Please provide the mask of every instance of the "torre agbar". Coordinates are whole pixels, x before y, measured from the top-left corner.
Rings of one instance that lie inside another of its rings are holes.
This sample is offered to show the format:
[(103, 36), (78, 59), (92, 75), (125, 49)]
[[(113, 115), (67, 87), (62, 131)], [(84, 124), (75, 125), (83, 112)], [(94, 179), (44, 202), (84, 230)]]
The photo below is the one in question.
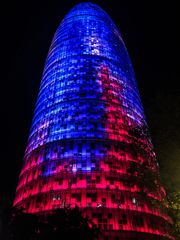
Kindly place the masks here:
[(45, 64), (27, 146), (14, 202), (14, 206), (24, 208), (27, 213), (52, 213), (53, 209), (78, 206), (84, 215), (89, 216), (92, 220), (102, 231), (100, 239), (113, 240), (121, 239), (125, 240), (134, 239), (174, 239), (170, 233), (171, 220), (161, 206), (166, 194), (158, 179), (158, 166), (148, 130), (132, 66), (125, 45), (117, 28), (107, 13), (96, 5), (88, 2), (78, 4), (64, 17), (57, 30), (52, 41)]

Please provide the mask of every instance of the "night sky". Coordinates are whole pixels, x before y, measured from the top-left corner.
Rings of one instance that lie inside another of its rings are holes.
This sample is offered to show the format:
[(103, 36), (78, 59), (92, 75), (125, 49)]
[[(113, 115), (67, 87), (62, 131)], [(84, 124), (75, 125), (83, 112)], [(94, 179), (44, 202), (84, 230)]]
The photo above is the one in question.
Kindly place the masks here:
[[(93, 1), (98, 4), (111, 16), (121, 33), (131, 58), (139, 88), (140, 93), (158, 161), (160, 165), (160, 174), (167, 188), (176, 189), (180, 186), (180, 139), (180, 86), (177, 76), (177, 51), (179, 46), (177, 44), (177, 6), (173, 0), (169, 1), (154, 0), (150, 1), (119, 0)], [(0, 177), (1, 175), (0, 211), (5, 211), (12, 203), (16, 187), (26, 145), (41, 78), (44, 65), (47, 54), (53, 35), (64, 16), (78, 1), (72, 1), (68, 0), (62, 1), (40, 1), (16, 1), (10, 2), (6, 1), (6, 5), (1, 8), (1, 80), (1, 118), (2, 122), (1, 127), (1, 158)]]

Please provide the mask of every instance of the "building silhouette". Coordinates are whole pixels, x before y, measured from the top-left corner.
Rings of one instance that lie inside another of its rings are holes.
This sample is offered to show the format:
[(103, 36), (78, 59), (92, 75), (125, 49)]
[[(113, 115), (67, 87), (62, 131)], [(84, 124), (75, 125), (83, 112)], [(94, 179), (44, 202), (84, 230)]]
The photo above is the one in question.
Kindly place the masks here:
[(165, 192), (158, 179), (158, 166), (148, 130), (132, 66), (125, 45), (117, 28), (109, 16), (97, 5), (90, 3), (81, 3), (72, 8), (60, 24), (53, 38), (46, 61), (27, 146), (14, 202), (14, 206), (23, 207), (27, 212), (34, 213), (48, 212), (58, 208), (73, 207), (77, 206), (97, 224), (103, 231), (103, 239), (173, 239), (168, 232), (171, 220), (163, 210), (159, 208), (165, 196)]

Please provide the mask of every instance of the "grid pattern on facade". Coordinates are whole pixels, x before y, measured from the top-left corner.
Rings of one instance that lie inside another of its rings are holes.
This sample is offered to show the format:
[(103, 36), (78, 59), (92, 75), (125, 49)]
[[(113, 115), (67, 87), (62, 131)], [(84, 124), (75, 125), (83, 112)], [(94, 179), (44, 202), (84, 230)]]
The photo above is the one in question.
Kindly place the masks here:
[[(122, 235), (126, 239), (135, 233), (144, 234), (144, 238), (150, 234), (160, 237), (166, 236), (170, 238), (168, 231), (170, 220), (166, 213), (159, 209), (151, 206), (151, 199), (161, 202), (165, 195), (163, 188), (156, 181), (157, 189), (153, 190), (139, 182), (139, 177), (143, 164), (153, 173), (158, 174), (158, 168), (136, 83), (134, 74), (128, 54), (120, 34), (113, 22), (105, 12), (96, 5), (88, 3), (84, 3), (76, 6), (67, 14), (57, 30), (54, 36), (45, 65), (25, 155), (14, 202), (15, 206), (23, 206), (28, 212), (37, 213), (67, 206), (72, 207), (77, 205), (82, 209), (86, 209), (86, 212), (98, 226), (108, 232), (107, 239), (112, 233), (114, 237)], [(141, 193), (146, 193), (146, 199)], [(118, 234), (115, 230), (122, 230)]]

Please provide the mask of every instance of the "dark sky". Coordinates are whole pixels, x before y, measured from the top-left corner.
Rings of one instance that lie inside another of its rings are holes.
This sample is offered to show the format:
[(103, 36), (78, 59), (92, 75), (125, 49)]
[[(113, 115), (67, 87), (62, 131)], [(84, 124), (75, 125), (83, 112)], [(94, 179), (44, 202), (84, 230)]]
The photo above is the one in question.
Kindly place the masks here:
[[(174, 0), (169, 1), (153, 0), (149, 1), (119, 0), (105, 0), (103, 1), (95, 1), (110, 15), (121, 32), (123, 38), (131, 58), (135, 72), (144, 108), (158, 160), (160, 164), (160, 172), (162, 177), (168, 188), (177, 188), (180, 183), (180, 177), (178, 176), (180, 165), (180, 85), (177, 76), (177, 34), (177, 6)], [(62, 0), (37, 1), (16, 1), (10, 2), (6, 1), (6, 5), (1, 8), (1, 95), (1, 106), (2, 133), (1, 137), (2, 143), (0, 173), (1, 179), (0, 210), (4, 209), (12, 204), (12, 203), (26, 145), (36, 100), (44, 64), (53, 35), (60, 22), (69, 9), (79, 1)]]

